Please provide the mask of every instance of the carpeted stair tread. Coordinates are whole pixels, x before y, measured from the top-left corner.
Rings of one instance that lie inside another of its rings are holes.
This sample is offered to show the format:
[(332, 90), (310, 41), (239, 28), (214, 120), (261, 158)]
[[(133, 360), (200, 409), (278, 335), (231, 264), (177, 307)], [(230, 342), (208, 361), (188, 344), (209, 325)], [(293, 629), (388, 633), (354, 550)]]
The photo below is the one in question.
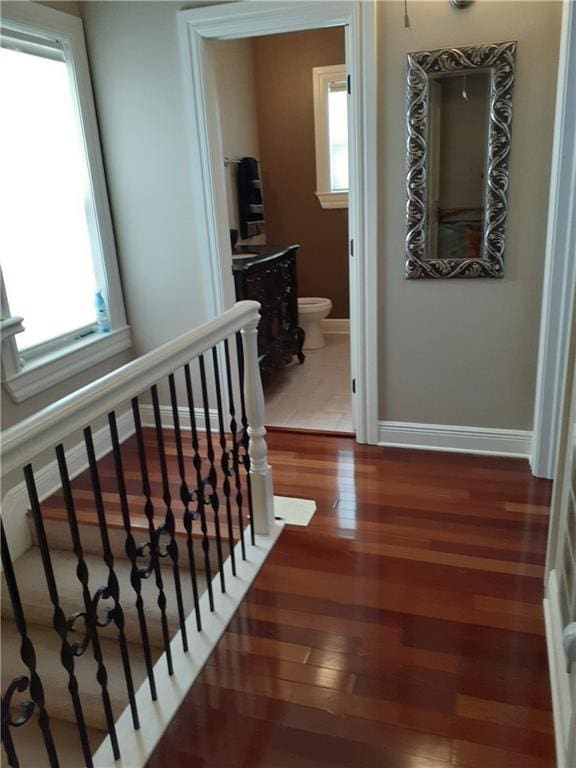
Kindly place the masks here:
[[(27, 623), (52, 627), (53, 608), (50, 600), (39, 548), (33, 546), (13, 564)], [(72, 551), (51, 549), (51, 560), (57, 584), (60, 602), (66, 616), (84, 610), (81, 586), (76, 574), (77, 558)], [(128, 560), (116, 559), (113, 565), (120, 587), (120, 602), (124, 611), (126, 639), (140, 646), (141, 637), (136, 604), (136, 594), (130, 583), (131, 564)], [(156, 657), (164, 649), (159, 610), (157, 602), (158, 592), (153, 573), (149, 578), (142, 581), (142, 594), (150, 643), (157, 650)], [(170, 636), (174, 635), (179, 627), (177, 606), (173, 572), (171, 568), (161, 568)], [(106, 585), (108, 578), (108, 569), (101, 556), (85, 553), (84, 557), (90, 577), (89, 586), (92, 595), (100, 587)], [(189, 615), (194, 608), (189, 569), (181, 566), (180, 573), (185, 616)], [(11, 607), (4, 580), (2, 580), (2, 617), (12, 619)], [(108, 627), (98, 630), (102, 637), (117, 638), (117, 630), (113, 621)], [(206, 587), (205, 575), (201, 571), (197, 576), (199, 594), (203, 593)], [(112, 605), (111, 601), (101, 600), (99, 615), (103, 617), (105, 608)]]

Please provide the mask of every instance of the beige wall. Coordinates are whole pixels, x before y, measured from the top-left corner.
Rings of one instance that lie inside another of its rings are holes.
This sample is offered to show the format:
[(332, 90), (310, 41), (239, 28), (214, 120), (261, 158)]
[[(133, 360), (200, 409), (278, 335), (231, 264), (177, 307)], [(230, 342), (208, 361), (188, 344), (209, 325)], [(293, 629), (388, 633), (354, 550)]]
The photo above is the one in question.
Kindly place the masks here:
[[(217, 85), (223, 152), (225, 157), (237, 159), (247, 156), (260, 159), (260, 150), (257, 120), (252, 41), (248, 40), (212, 41), (211, 45)], [(230, 163), (225, 170), (229, 220), (231, 228), (239, 229), (239, 221), (237, 191), (238, 163)], [(266, 242), (266, 234), (247, 239), (247, 243), (257, 244)], [(239, 243), (244, 242), (239, 238)]]
[(39, 4), (76, 16), (80, 16), (80, 3), (73, 0), (39, 0)]
[(328, 297), (334, 302), (331, 317), (349, 317), (348, 288), (347, 209), (322, 209), (315, 193), (316, 185), (312, 67), (345, 63), (344, 34), (342, 27), (255, 38), (253, 42), (257, 108), (266, 217), (267, 241), (273, 244), (299, 243), (298, 269), (299, 295)]
[[(378, 2), (379, 148), (379, 332), (380, 418), (401, 421), (508, 428), (531, 429), (532, 423), (552, 129), (561, 6), (554, 2), (477, 2), (464, 12), (453, 9), (446, 0), (423, 2), (410, 1), (411, 30), (404, 30), (401, 2)], [(202, 254), (196, 248), (194, 204), (190, 178), (199, 164), (189, 152), (184, 116), (176, 17), (181, 2), (91, 2), (82, 4), (127, 302), (139, 352), (147, 350), (205, 318)], [(515, 90), (506, 276), (503, 280), (435, 281), (406, 281), (403, 276), (405, 203), (405, 60), (407, 51), (508, 39), (518, 40), (517, 86)], [(330, 295), (325, 282), (316, 287), (302, 285), (303, 292)], [(278, 235), (284, 241), (295, 236), (291, 218)], [(272, 50), (282, 51), (280, 37)]]
[[(411, 29), (404, 30), (401, 3), (379, 2), (379, 188), (380, 223), (379, 250), (380, 417), (387, 420), (487, 427), (528, 429), (532, 427), (554, 105), (561, 8), (558, 2), (477, 2), (463, 12), (453, 9), (448, 2), (409, 2)], [(403, 278), (405, 221), (405, 95), (406, 53), (413, 50), (517, 39), (518, 47), (510, 176), (508, 238), (505, 276), (502, 280), (408, 281)]]

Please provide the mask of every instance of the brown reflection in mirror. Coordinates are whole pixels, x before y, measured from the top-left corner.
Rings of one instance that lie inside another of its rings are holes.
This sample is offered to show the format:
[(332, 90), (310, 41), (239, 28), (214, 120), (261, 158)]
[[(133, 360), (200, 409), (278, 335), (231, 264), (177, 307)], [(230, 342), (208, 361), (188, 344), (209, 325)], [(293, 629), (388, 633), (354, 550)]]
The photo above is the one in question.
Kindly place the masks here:
[(485, 205), (485, 178), (486, 172), (490, 82), (490, 74), (486, 71), (470, 71), (430, 78), (429, 142), (430, 156), (430, 170), (428, 188), (429, 258), (469, 259), (481, 257)]

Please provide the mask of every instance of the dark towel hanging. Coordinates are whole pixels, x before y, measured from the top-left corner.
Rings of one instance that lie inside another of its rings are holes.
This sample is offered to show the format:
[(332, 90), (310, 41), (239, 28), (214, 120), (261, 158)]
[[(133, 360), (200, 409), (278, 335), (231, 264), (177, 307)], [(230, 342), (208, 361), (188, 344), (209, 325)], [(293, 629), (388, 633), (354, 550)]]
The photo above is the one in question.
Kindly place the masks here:
[(252, 157), (243, 157), (238, 165), (237, 183), (240, 230), (243, 240), (264, 233), (265, 229), (265, 221), (261, 187), (261, 181), (259, 175), (258, 161)]

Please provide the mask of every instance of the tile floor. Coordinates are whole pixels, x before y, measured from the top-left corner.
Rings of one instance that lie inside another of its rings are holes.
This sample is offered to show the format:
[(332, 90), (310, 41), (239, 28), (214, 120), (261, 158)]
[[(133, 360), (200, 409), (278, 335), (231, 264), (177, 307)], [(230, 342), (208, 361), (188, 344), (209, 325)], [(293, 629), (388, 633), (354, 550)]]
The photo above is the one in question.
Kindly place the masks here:
[(343, 432), (353, 432), (351, 406), (350, 359), (350, 336), (343, 334), (325, 334), (326, 347), (316, 350), (305, 350), (306, 358), (301, 366), (295, 358), (289, 366), (263, 376), (263, 382), (266, 405), (266, 425)]

